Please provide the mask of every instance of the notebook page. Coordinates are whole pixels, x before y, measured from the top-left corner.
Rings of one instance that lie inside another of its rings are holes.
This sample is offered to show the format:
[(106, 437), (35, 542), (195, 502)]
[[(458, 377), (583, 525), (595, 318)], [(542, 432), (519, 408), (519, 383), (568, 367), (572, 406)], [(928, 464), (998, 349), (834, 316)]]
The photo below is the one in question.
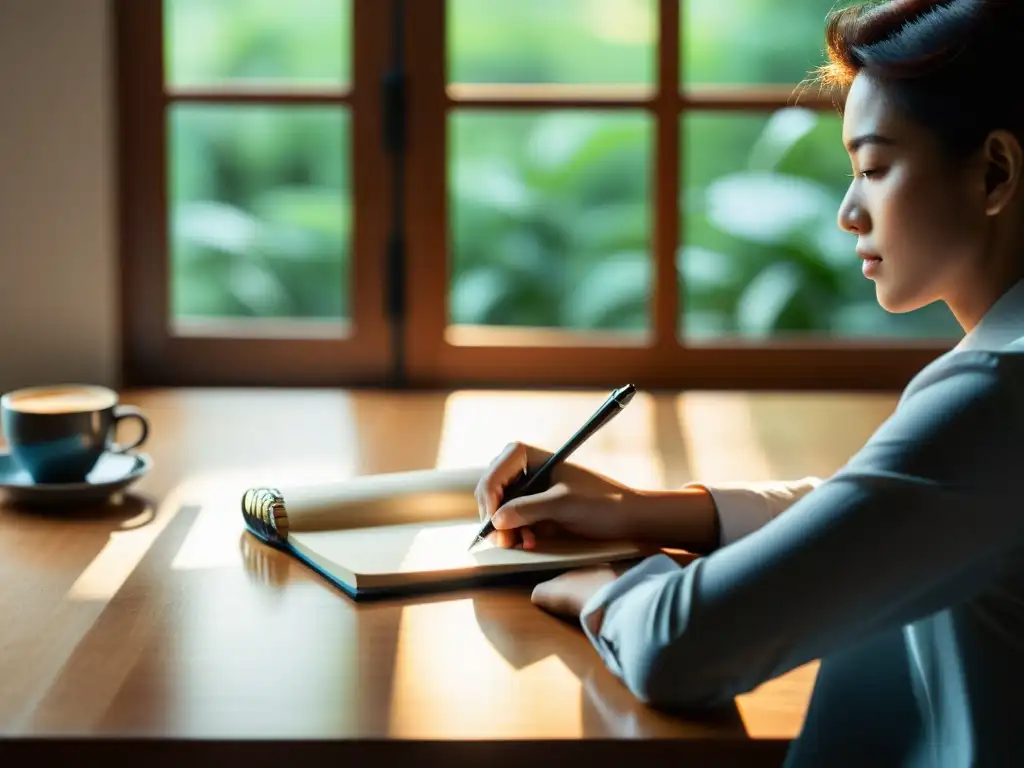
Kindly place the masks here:
[(479, 521), (467, 522), (442, 522), (366, 528), (341, 531), (302, 532), (288, 537), (291, 544), (307, 554), (315, 553), (320, 560), (328, 560), (354, 574), (361, 583), (413, 583), (432, 580), (458, 572), (467, 575), (477, 571), (521, 571), (602, 562), (636, 555), (637, 551), (633, 544), (618, 542), (602, 542), (568, 539), (540, 550), (509, 549), (481, 543), (471, 551), (466, 550), (479, 527)]

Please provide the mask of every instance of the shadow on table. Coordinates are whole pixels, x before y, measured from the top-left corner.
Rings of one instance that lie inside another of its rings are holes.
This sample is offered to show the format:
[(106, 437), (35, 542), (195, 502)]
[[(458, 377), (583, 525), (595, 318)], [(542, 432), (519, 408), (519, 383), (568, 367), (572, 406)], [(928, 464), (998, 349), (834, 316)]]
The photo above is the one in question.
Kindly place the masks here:
[(106, 501), (74, 506), (56, 505), (32, 505), (13, 502), (7, 499), (0, 500), (0, 522), (13, 523), (20, 525), (53, 521), (64, 523), (84, 522), (97, 523), (97, 528), (106, 528), (108, 533), (118, 530), (128, 530), (138, 528), (150, 523), (155, 517), (156, 505), (154, 500), (147, 495), (130, 492), (114, 495)]
[[(641, 755), (644, 762), (670, 761), (737, 766), (781, 764), (787, 745), (783, 742), (749, 738), (735, 703), (713, 712), (683, 714), (659, 711), (639, 703), (623, 683), (609, 672), (578, 626), (545, 613), (530, 603), (528, 586), (492, 586), (356, 603), (343, 597), (339, 609), (353, 612), (355, 642), (350, 651), (359, 661), (353, 686), (359, 697), (357, 732), (369, 738), (388, 738), (394, 734), (395, 695), (417, 695), (397, 679), (398, 660), (411, 649), (401, 647), (402, 625), (411, 618), (407, 611), (432, 604), (468, 602), (472, 615), (466, 618), (476, 624), (484, 639), (513, 670), (524, 670), (552, 656), (579, 681), (581, 739), (498, 740), (504, 749), (527, 749), (530, 744), (552, 758), (616, 758), (618, 762)], [(291, 558), (245, 533), (238, 541), (249, 579), (282, 594), (296, 582), (305, 580), (311, 572)], [(454, 611), (448, 632), (471, 632), (460, 611)], [(443, 643), (442, 628), (436, 627), (420, 640)]]
[[(510, 587), (482, 587), (468, 593), (464, 590), (445, 590), (391, 600), (371, 601), (357, 607), (363, 617), (359, 630), (369, 630), (372, 638), (365, 650), (377, 658), (386, 657), (385, 647), (395, 651), (401, 611), (409, 606), (471, 598), (476, 621), (482, 633), (495, 650), (516, 670), (524, 669), (552, 655), (557, 656), (580, 682), (582, 691), (584, 735), (618, 738), (678, 737), (681, 731), (732, 738), (747, 738), (739, 711), (734, 704), (710, 713), (687, 713), (685, 717), (654, 710), (639, 703), (622, 683), (609, 672), (578, 626), (543, 612), (529, 602), (530, 586)], [(255, 583), (280, 590), (298, 579), (311, 576), (312, 572), (293, 558), (244, 531), (239, 535), (239, 547), (246, 575)], [(693, 557), (680, 553), (675, 559), (684, 561)], [(377, 665), (377, 674), (382, 674), (381, 666)]]
[[(181, 507), (151, 543), (147, 541), (136, 563), (130, 555), (110, 562), (111, 576), (119, 576), (120, 567), (128, 563), (122, 580), (101, 578), (101, 585), (110, 591), (73, 598), (56, 620), (48, 614), (47, 633), (60, 632), (60, 643), (52, 644), (49, 663), (54, 667), (47, 686), (39, 690), (39, 698), (28, 706), (19, 727), (27, 734), (50, 733), (57, 729), (69, 732), (93, 732), (103, 729), (128, 679), (157, 640), (175, 636), (164, 627), (168, 617), (156, 607), (169, 604), (177, 583), (167, 577), (173, 560), (200, 512), (198, 507)], [(33, 555), (42, 563), (41, 578), (53, 581), (55, 573), (68, 582), (60, 590), (63, 594), (93, 561), (116, 532), (143, 527), (151, 521), (155, 504), (144, 496), (126, 495), (123, 502), (109, 507), (78, 511), (71, 537), (56, 546), (53, 528), (65, 524), (65, 519), (39, 510), (18, 512), (18, 533), (36, 528), (49, 530), (49, 535), (39, 535), (40, 549)], [(156, 696), (159, 687), (151, 679), (145, 696), (125, 697), (125, 707), (153, 718), (164, 717), (167, 703)], [(2, 519), (9, 523), (8, 510)]]
[(37, 584), (45, 584), (47, 590), (57, 594), (64, 594), (108, 544), (113, 534), (145, 527), (153, 521), (157, 507), (152, 499), (145, 495), (125, 494), (106, 503), (79, 507), (35, 507), (13, 503), (6, 499), (0, 504), (0, 578), (9, 569), (21, 579), (32, 573)]
[[(682, 737), (747, 738), (740, 713), (734, 704), (713, 712), (680, 715), (658, 711), (639, 702), (619, 679), (613, 676), (576, 624), (546, 614), (548, 621), (538, 621), (533, 617), (526, 624), (533, 629), (528, 632), (520, 631), (517, 618), (520, 608), (509, 610), (509, 603), (487, 595), (473, 598), (475, 614), (482, 633), (511, 666), (519, 671), (554, 654), (581, 682), (583, 735), (604, 738), (677, 738)], [(525, 602), (523, 610), (542, 611)], [(544, 632), (537, 631), (537, 626), (544, 626)]]

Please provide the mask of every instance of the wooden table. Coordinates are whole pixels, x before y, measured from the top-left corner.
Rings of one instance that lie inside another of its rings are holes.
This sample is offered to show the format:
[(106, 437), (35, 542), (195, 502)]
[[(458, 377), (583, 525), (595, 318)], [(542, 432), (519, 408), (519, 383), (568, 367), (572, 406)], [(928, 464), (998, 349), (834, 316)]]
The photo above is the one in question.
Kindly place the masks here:
[[(779, 764), (789, 740), (799, 733), (817, 667), (812, 663), (739, 698), (731, 712), (697, 720), (671, 717), (642, 707), (605, 668), (579, 630), (531, 606), (526, 589), (495, 588), (357, 605), (312, 572), (245, 534), (237, 505), (242, 489), (271, 477), (318, 480), (385, 471), (485, 463), (510, 439), (553, 447), (580, 424), (607, 393), (460, 392), (444, 394), (319, 391), (188, 390), (127, 392), (123, 400), (143, 407), (153, 423), (147, 448), (156, 465), (121, 502), (103, 510), (42, 513), (0, 506), (0, 725), (4, 754), (34, 758), (50, 751), (77, 760), (125, 752), (154, 765), (245, 760), (250, 766), (284, 759), (437, 758), (507, 764), (559, 762), (571, 755), (619, 760), (655, 757), (696, 764)], [(652, 396), (641, 392), (624, 414), (579, 451), (575, 459), (638, 486), (673, 487), (693, 479), (761, 479), (831, 473), (856, 450), (895, 406), (895, 395), (800, 395), (709, 393)]]

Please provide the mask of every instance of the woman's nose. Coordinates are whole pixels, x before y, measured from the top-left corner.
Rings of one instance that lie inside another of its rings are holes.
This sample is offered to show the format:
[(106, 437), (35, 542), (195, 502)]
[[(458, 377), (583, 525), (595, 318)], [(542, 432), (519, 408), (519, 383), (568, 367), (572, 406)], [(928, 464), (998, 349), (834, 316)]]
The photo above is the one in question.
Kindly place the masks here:
[(848, 194), (840, 207), (838, 215), (838, 225), (842, 230), (855, 234), (862, 235), (866, 233), (870, 227), (870, 221), (865, 210), (858, 200)]

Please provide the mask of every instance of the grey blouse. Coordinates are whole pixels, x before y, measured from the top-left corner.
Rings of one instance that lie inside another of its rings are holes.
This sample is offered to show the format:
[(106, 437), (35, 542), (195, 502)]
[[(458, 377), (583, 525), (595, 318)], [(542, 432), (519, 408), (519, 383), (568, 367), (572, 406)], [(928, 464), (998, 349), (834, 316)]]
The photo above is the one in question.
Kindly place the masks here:
[(724, 704), (768, 680), (818, 658), (822, 662), (806, 723), (789, 756), (790, 765), (955, 766), (1024, 764), (1024, 715), (1014, 705), (1024, 688), (1024, 516), (1018, 490), (1024, 471), (1024, 280), (1007, 291), (959, 345), (923, 369), (904, 390), (894, 412), (851, 459), (832, 476), (784, 482), (709, 486), (721, 520), (722, 539), (717, 550), (682, 567), (663, 554), (648, 558), (591, 598), (582, 613), (582, 627), (612, 672), (641, 700), (665, 708), (706, 708)]

